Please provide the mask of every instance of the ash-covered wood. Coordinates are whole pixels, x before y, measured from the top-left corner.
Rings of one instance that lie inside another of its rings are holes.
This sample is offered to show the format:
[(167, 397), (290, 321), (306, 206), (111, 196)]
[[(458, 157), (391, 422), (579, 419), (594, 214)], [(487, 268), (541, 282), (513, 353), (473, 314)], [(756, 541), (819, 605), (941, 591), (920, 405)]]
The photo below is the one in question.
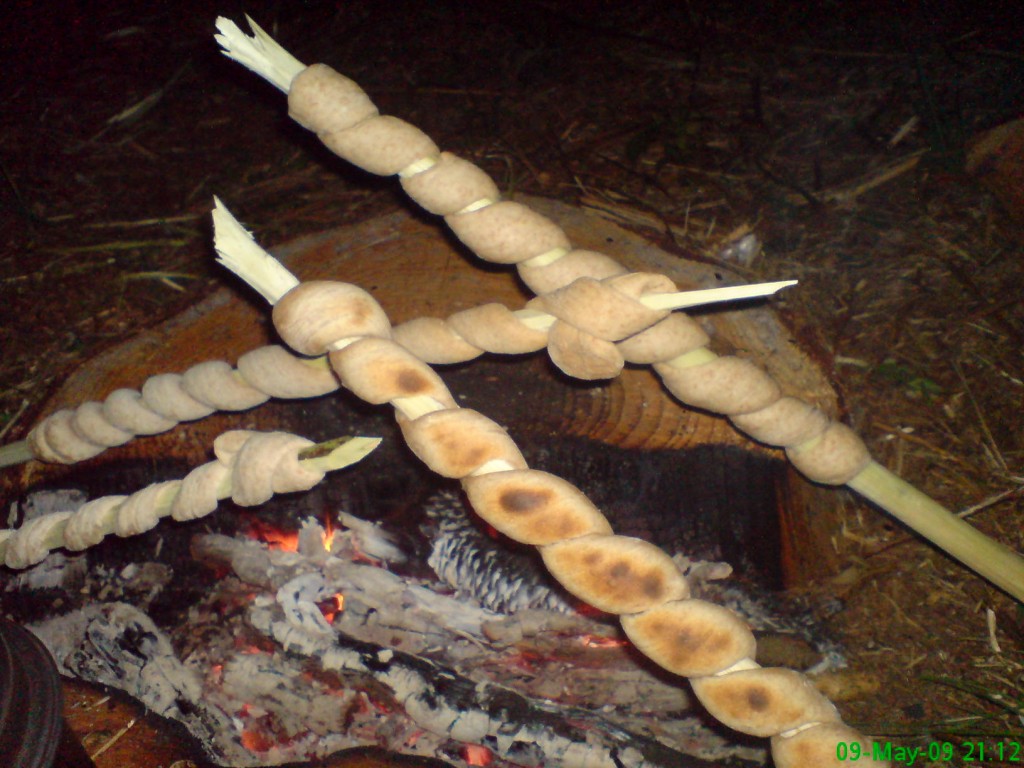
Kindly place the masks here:
[[(379, 744), (393, 751), (446, 758), (461, 766), (466, 744), (481, 745), (493, 755), (496, 766), (711, 766), (726, 758), (738, 765), (760, 764), (764, 751), (731, 744), (706, 729), (690, 711), (688, 689), (643, 665), (611, 625), (573, 614), (535, 610), (505, 616), (437, 591), (437, 584), (398, 576), (356, 549), (374, 533), (365, 524), (335, 534), (330, 553), (325, 549), (323, 528), (309, 523), (298, 534), (298, 551), (276, 551), (257, 541), (206, 533), (193, 538), (192, 550), (200, 567), (221, 573), (213, 590), (188, 612), (187, 622), (165, 633), (142, 611), (124, 602), (90, 605), (36, 625), (66, 674), (121, 688), (157, 713), (182, 721), (216, 762), (238, 766), (271, 765), (361, 745)], [(138, 596), (155, 569), (142, 563), (109, 575), (111, 595)], [(334, 600), (344, 595), (343, 610)]]
[(633, 733), (588, 710), (542, 705), (502, 686), (478, 683), (467, 677), (455, 675), (432, 661), (345, 638), (318, 637), (303, 629), (289, 625), (272, 609), (253, 612), (253, 623), (291, 651), (320, 658), (323, 668), (371, 673), (388, 687), (420, 726), (435, 733), (446, 733), (459, 740), (481, 744), (493, 750), (498, 756), (517, 765), (538, 766), (549, 764), (616, 768), (625, 765), (648, 768), (675, 766), (682, 768), (708, 768), (719, 763), (681, 753), (653, 739)]

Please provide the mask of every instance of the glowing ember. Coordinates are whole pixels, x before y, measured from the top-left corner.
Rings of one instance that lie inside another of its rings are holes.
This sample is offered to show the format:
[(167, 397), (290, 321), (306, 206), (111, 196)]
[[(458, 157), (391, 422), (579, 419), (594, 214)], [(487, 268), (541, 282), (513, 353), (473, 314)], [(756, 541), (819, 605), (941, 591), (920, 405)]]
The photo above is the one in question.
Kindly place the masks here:
[(320, 611), (328, 623), (332, 623), (337, 615), (344, 610), (344, 594), (338, 593), (331, 598), (318, 604)]
[(382, 702), (375, 699), (368, 699), (369, 703), (377, 713), (388, 715), (393, 713), (394, 709)]
[[(293, 552), (298, 551), (299, 539), (298, 532), (281, 530), (257, 519), (252, 521), (250, 528), (247, 534), (250, 538), (257, 539), (267, 544), (270, 549)], [(324, 515), (324, 529), (322, 535), (322, 540), (325, 550), (330, 552), (334, 544), (335, 536), (337, 532), (331, 516)]]
[(426, 731), (420, 729), (413, 732), (407, 739), (404, 743), (404, 746), (411, 749), (420, 739), (426, 732)]
[(629, 642), (624, 638), (617, 638), (594, 635), (582, 635), (581, 641), (585, 647), (592, 648), (617, 648), (627, 646)]
[(488, 766), (493, 762), (494, 758), (493, 754), (488, 748), (478, 745), (465, 744), (463, 748), (463, 758), (468, 765), (477, 766)]
[(272, 549), (294, 552), (298, 550), (298, 532), (287, 532), (274, 528), (259, 520), (253, 520), (248, 535), (265, 543)]
[(584, 603), (580, 603), (575, 606), (576, 613), (586, 618), (592, 618), (599, 619), (608, 616), (607, 613), (599, 609)]
[(262, 733), (250, 729), (242, 732), (241, 741), (244, 747), (253, 752), (265, 752), (272, 748), (275, 744), (274, 742)]

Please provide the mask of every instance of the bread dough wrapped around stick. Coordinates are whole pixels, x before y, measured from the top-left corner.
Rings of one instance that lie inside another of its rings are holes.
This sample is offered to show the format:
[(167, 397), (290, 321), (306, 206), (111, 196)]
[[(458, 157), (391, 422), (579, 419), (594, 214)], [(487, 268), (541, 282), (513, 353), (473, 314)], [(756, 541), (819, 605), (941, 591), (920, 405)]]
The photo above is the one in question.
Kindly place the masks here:
[[(603, 254), (573, 250), (565, 234), (555, 223), (517, 202), (499, 200), (494, 183), (479, 169), (440, 152), (421, 131), (399, 120), (383, 118), (359, 85), (324, 64), (304, 66), (253, 23), (254, 37), (243, 34), (233, 22), (220, 18), (217, 39), (227, 54), (286, 92), (291, 116), (333, 147), (343, 146), (342, 157), (372, 173), (397, 174), (408, 194), (428, 210), (443, 216), (455, 235), (484, 260), (516, 265), (523, 282), (542, 298), (582, 278), (603, 278), (621, 274), (621, 267)], [(773, 404), (755, 400), (763, 406), (755, 409), (744, 391), (762, 385), (765, 375), (752, 366), (733, 365), (701, 346), (683, 353), (651, 360), (673, 395), (685, 404), (712, 409), (731, 418), (741, 431), (751, 416), (764, 442), (784, 448), (794, 465), (812, 481), (840, 485), (846, 483), (1019, 600), (1024, 602), (1024, 560), (1010, 548), (991, 539), (872, 460), (862, 440), (844, 425), (831, 423), (808, 439), (794, 445), (784, 440), (791, 430), (769, 418), (757, 419), (757, 413)], [(567, 324), (554, 330), (552, 356), (558, 364), (588, 372), (594, 378), (616, 375), (619, 365), (618, 350), (606, 339), (588, 332), (588, 326)], [(811, 414), (801, 426), (803, 432), (821, 425), (818, 414)], [(376, 132), (381, 143), (371, 147), (363, 138)]]
[[(787, 281), (743, 287), (664, 293), (667, 283), (659, 276), (631, 275), (614, 277), (599, 283), (581, 280), (516, 312), (495, 303), (468, 308), (445, 319), (419, 317), (393, 329), (393, 338), (427, 363), (442, 364), (471, 360), (486, 352), (501, 354), (524, 354), (547, 348), (563, 371), (577, 378), (603, 377), (618, 372), (624, 362), (647, 363), (706, 344), (706, 334), (684, 314), (663, 315), (666, 301), (689, 305), (767, 294), (787, 285)], [(26, 454), (5, 462), (13, 446), (5, 446), (0, 455), (0, 466), (33, 458), (56, 463), (83, 461), (135, 437), (165, 431), (182, 422), (200, 419), (216, 410), (248, 410), (272, 397), (288, 399), (314, 397), (336, 390), (339, 385), (324, 357), (299, 358), (276, 344), (255, 349), (239, 358), (236, 370), (220, 360), (197, 364), (182, 374), (158, 374), (146, 380), (139, 391), (117, 389), (102, 402), (93, 401), (49, 415), (29, 433)], [(566, 346), (579, 339), (594, 338), (577, 332), (572, 323), (547, 312), (547, 308), (564, 315), (603, 311), (605, 302), (596, 297), (614, 293), (608, 304), (638, 303), (625, 309), (623, 320), (603, 320), (601, 334), (618, 342), (604, 342), (604, 360), (613, 370), (598, 369), (593, 347), (580, 351)], [(324, 316), (305, 330), (314, 349), (318, 335), (331, 336), (331, 327), (346, 327), (350, 319)], [(656, 324), (626, 337), (630, 330), (658, 317)], [(660, 305), (652, 309), (643, 302)]]
[(170, 429), (182, 422), (200, 419), (216, 411), (241, 411), (260, 405), (272, 397), (293, 399), (319, 396), (338, 389), (338, 381), (323, 360), (308, 360), (297, 357), (278, 345), (269, 345), (252, 350), (241, 357), (235, 369), (224, 361), (208, 361), (194, 366), (183, 374), (160, 374), (147, 379), (140, 390), (116, 389), (102, 402), (89, 401), (73, 409), (63, 409), (50, 415), (30, 432), (27, 441), (33, 457), (44, 461), (69, 464), (95, 457), (108, 448), (124, 444), (136, 436), (156, 434)]
[[(628, 359), (615, 343), (633, 339), (626, 351), (651, 362), (669, 390), (683, 403), (732, 417), (757, 413), (783, 396), (771, 379), (756, 366), (736, 358), (719, 358), (706, 349), (707, 338), (685, 321), (675, 321), (643, 337), (670, 313), (643, 305), (640, 296), (676, 291), (674, 284), (662, 275), (629, 274), (608, 257), (587, 251), (574, 252), (566, 235), (557, 224), (517, 202), (501, 200), (496, 186), (482, 170), (465, 161), (443, 153), (419, 130), (396, 118), (382, 116), (357, 84), (322, 63), (304, 67), (292, 60), (291, 81), (277, 83), (288, 95), (290, 115), (346, 160), (374, 174), (399, 176), (408, 194), (426, 209), (443, 216), (455, 235), (486, 261), (517, 265), (524, 281), (539, 297), (527, 307), (555, 316), (556, 322), (548, 331), (548, 350), (554, 362), (569, 375), (587, 380), (616, 377)], [(813, 481), (844, 485), (866, 468), (871, 459), (862, 441), (843, 425), (829, 424), (799, 444), (785, 444), (771, 421), (764, 420), (759, 433), (767, 443), (786, 448), (797, 467)], [(446, 338), (441, 328), (424, 321), (402, 333), (403, 341), (414, 348), (421, 341), (428, 355), (454, 361), (474, 343), (456, 330), (458, 319)], [(228, 40), (230, 23), (220, 20), (221, 40), (232, 56), (233, 32)], [(571, 270), (557, 266), (572, 253)]]
[[(299, 284), (282, 266), (271, 279), (264, 268), (261, 291), (274, 305), (274, 324), (282, 339), (309, 354), (327, 353), (342, 385), (370, 403), (390, 403), (411, 450), (434, 471), (460, 480), (476, 512), (487, 522), (517, 541), (538, 546), (545, 565), (564, 587), (584, 602), (621, 617), (623, 627), (638, 648), (667, 669), (691, 674), (694, 690), (711, 713), (737, 731), (776, 739), (776, 764), (782, 768), (796, 768), (801, 764), (785, 758), (789, 737), (842, 721), (836, 709), (803, 675), (786, 670), (762, 668), (753, 661), (755, 642), (746, 624), (725, 609), (690, 599), (688, 584), (671, 557), (651, 543), (613, 534), (606, 518), (576, 487), (552, 475), (528, 468), (513, 440), (502, 427), (478, 412), (462, 408), (429, 366), (392, 340), (383, 311), (359, 288), (329, 283)], [(214, 213), (217, 249), (222, 263), (245, 279), (251, 270), (246, 257), (235, 254), (232, 241), (246, 233), (219, 203)], [(351, 327), (335, 326), (336, 340), (319, 336), (318, 347), (310, 346), (308, 329), (321, 324), (303, 319), (307, 313), (326, 311), (332, 317), (352, 317)], [(836, 752), (828, 729), (803, 739), (822, 756)], [(822, 761), (820, 766), (841, 765), (835, 758)]]
[(327, 472), (359, 461), (380, 443), (376, 438), (345, 438), (316, 446), (309, 440), (289, 433), (236, 430), (223, 433), (214, 440), (215, 461), (200, 466), (181, 479), (155, 483), (127, 496), (108, 496), (90, 501), (74, 512), (58, 512), (33, 519), (18, 529), (0, 529), (0, 562), (11, 568), (22, 569), (41, 562), (51, 550), (62, 547), (76, 552), (98, 544), (112, 532), (123, 538), (152, 530), (165, 516), (180, 521), (192, 520), (213, 513), (220, 500), (228, 498), (241, 506), (253, 506), (264, 503), (275, 494), (308, 490), (318, 483)]

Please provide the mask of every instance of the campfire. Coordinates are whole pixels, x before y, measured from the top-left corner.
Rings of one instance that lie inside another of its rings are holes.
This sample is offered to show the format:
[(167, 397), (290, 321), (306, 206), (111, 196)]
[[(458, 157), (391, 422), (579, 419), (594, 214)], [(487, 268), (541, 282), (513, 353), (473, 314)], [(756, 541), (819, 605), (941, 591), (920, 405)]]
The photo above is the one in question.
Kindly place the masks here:
[[(24, 599), (37, 607), (23, 616), (51, 650), (65, 674), (123, 689), (156, 713), (183, 722), (215, 762), (235, 766), (265, 766), (323, 756), (344, 748), (373, 745), (403, 753), (443, 758), (457, 765), (529, 766), (627, 760), (624, 764), (704, 766), (728, 759), (739, 765), (763, 765), (764, 747), (716, 728), (677, 679), (665, 676), (635, 652), (610, 617), (571, 598), (544, 577), (542, 568), (475, 518), (455, 488), (413, 493), (423, 499), (413, 516), (378, 524), (346, 513), (312, 515), (275, 499), (259, 514), (229, 506), (206, 524), (185, 524), (144, 534), (131, 549), (116, 540), (77, 556), (56, 553), (39, 566), (6, 580), (7, 602)], [(557, 458), (590, 452), (586, 470), (617, 463), (624, 481), (642, 473), (636, 454), (573, 440), (561, 449), (549, 442), (544, 450)], [(681, 560), (697, 590), (739, 602), (738, 589), (706, 577), (728, 574), (729, 568)], [(86, 500), (81, 492), (38, 492), (20, 506), (23, 517), (74, 509)], [(740, 606), (768, 633), (787, 621), (747, 595)], [(839, 664), (835, 648), (792, 621), (783, 632), (818, 643), (818, 665)], [(714, 555), (721, 545), (687, 530), (683, 521), (676, 535)], [(631, 488), (652, 511), (666, 505), (662, 489), (638, 488)], [(353, 478), (339, 478), (330, 486), (357, 507)], [(410, 526), (432, 547), (427, 551), (404, 544), (399, 533)], [(647, 455), (646, 463), (677, 465), (679, 456), (666, 452)], [(487, 552), (500, 554), (500, 570), (483, 563)], [(614, 511), (617, 488), (604, 490)]]

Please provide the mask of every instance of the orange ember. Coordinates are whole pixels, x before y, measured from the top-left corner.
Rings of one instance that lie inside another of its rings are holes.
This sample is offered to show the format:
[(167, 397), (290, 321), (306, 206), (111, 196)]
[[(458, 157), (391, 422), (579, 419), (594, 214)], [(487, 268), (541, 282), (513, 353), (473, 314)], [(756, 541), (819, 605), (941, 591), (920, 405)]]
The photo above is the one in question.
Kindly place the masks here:
[(493, 753), (486, 747), (479, 745), (466, 744), (463, 748), (463, 758), (469, 765), (476, 766), (488, 766), (493, 762), (494, 758)]
[(324, 525), (323, 542), (325, 550), (331, 552), (335, 536), (335, 530), (333, 521), (331, 517), (325, 514)]
[[(251, 538), (257, 539), (265, 543), (272, 549), (293, 552), (298, 550), (298, 532), (292, 531), (285, 531), (274, 527), (258, 519), (254, 519), (247, 534)], [(333, 545), (336, 532), (333, 521), (329, 515), (324, 516), (324, 531), (322, 535), (323, 544), (326, 551), (331, 551)]]
[(244, 747), (252, 752), (266, 752), (274, 746), (274, 742), (264, 735), (254, 730), (244, 730), (241, 736), (241, 741)]
[(427, 732), (421, 729), (412, 733), (406, 740), (404, 744), (405, 748), (410, 748), (414, 747), (419, 740)]
[(589, 648), (618, 648), (628, 645), (628, 641), (624, 638), (617, 638), (594, 635), (584, 635), (580, 638), (583, 645)]
[(265, 543), (272, 549), (295, 552), (298, 548), (298, 532), (288, 532), (277, 529), (257, 519), (253, 520), (248, 535)]
[(318, 604), (320, 611), (328, 623), (332, 623), (337, 615), (344, 610), (344, 594), (338, 593), (331, 598)]

